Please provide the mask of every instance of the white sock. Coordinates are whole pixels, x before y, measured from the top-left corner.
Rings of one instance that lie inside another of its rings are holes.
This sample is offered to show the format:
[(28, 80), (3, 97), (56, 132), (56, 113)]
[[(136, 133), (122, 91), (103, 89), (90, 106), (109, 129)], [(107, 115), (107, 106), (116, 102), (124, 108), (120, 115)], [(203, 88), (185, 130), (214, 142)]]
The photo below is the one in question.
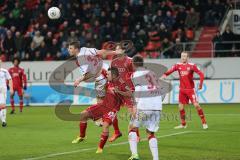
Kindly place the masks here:
[(153, 160), (159, 160), (158, 153), (158, 142), (156, 138), (154, 137), (155, 138), (151, 138), (149, 141), (149, 145), (153, 158)]
[(129, 141), (130, 149), (132, 153), (132, 155), (137, 154), (138, 154), (137, 147), (137, 142), (138, 144), (137, 140), (137, 136), (136, 132), (130, 132), (128, 137)]
[(6, 122), (6, 109), (1, 109), (0, 113), (0, 117), (2, 122)]

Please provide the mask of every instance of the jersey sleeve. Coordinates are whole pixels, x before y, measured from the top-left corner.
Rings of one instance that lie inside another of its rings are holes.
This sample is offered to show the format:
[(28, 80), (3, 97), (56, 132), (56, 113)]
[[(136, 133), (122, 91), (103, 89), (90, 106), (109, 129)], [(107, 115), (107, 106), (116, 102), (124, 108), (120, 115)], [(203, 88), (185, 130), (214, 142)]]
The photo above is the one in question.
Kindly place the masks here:
[(98, 50), (96, 48), (92, 48), (82, 47), (80, 51), (80, 55), (84, 55), (85, 56), (90, 55), (94, 56), (97, 55)]
[(90, 66), (86, 65), (80, 65), (79, 67), (81, 75), (83, 75), (87, 73), (88, 71), (88, 67)]
[(12, 79), (10, 74), (8, 70), (6, 70), (5, 78), (8, 80), (11, 80)]
[(176, 71), (177, 69), (177, 64), (176, 64), (172, 66), (169, 70), (164, 73), (166, 76), (167, 76)]
[(200, 82), (199, 86), (202, 87), (204, 78), (204, 74), (203, 73), (200, 69), (195, 63), (193, 66), (193, 71), (198, 74), (200, 78)]

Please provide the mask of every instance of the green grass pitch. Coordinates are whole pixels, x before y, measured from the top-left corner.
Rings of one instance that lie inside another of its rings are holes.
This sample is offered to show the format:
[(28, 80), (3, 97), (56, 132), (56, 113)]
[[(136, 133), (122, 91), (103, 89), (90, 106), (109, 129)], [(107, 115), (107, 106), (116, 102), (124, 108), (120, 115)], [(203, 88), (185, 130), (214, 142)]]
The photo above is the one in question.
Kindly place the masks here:
[[(91, 122), (89, 122), (87, 134), (87, 140), (78, 144), (71, 144), (71, 142), (77, 135), (79, 131), (78, 126), (78, 122), (68, 122), (59, 120), (54, 113), (54, 107), (25, 107), (24, 112), (20, 114), (17, 109), (16, 115), (7, 115), (8, 127), (4, 128), (0, 127), (0, 160), (36, 159), (69, 160), (77, 159), (81, 160), (127, 160), (130, 155), (129, 147), (127, 141), (127, 127), (128, 121), (121, 116), (119, 124), (124, 136), (119, 139), (110, 146), (106, 147), (103, 154), (95, 154), (101, 131), (101, 128), (97, 127)], [(164, 115), (160, 125), (160, 129), (157, 134), (159, 145), (160, 160), (240, 160), (240, 104), (220, 104), (208, 105), (203, 105), (209, 127), (207, 131), (202, 130), (200, 120), (195, 110), (192, 106), (187, 108), (188, 120), (188, 128), (181, 130), (174, 130), (173, 127), (179, 123), (177, 120), (178, 110), (176, 105), (164, 105)], [(145, 134), (144, 129), (141, 129), (141, 136), (142, 140), (139, 144), (139, 152), (141, 160), (150, 160), (151, 156)], [(72, 111), (76, 114), (85, 107), (73, 106)], [(123, 115), (127, 112), (124, 108), (120, 114)]]

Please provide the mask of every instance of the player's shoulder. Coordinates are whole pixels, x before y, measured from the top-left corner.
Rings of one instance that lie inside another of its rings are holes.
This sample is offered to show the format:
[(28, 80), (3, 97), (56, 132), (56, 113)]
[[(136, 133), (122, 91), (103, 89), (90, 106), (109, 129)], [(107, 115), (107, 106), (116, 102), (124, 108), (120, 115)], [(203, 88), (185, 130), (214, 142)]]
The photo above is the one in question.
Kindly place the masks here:
[(8, 73), (8, 70), (4, 68), (0, 68), (0, 70), (1, 72)]

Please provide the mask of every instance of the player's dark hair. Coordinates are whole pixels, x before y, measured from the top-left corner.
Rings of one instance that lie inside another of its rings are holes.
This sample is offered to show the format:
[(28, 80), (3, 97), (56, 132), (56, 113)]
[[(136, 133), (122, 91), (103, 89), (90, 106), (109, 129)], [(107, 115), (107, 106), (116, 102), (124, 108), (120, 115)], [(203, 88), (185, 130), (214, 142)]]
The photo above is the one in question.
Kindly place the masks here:
[(144, 63), (144, 61), (142, 57), (140, 56), (134, 56), (133, 59), (133, 65), (139, 67), (143, 67)]
[(20, 58), (16, 57), (12, 59), (12, 63), (14, 63), (17, 59), (19, 65), (21, 61)]
[(112, 67), (107, 70), (112, 72), (111, 73), (111, 74), (117, 77), (119, 76), (119, 73), (118, 68), (114, 67)]
[(70, 46), (74, 46), (74, 48), (79, 49), (80, 49), (81, 45), (80, 47), (80, 42), (78, 41), (72, 41), (74, 42), (70, 42), (69, 45)]

